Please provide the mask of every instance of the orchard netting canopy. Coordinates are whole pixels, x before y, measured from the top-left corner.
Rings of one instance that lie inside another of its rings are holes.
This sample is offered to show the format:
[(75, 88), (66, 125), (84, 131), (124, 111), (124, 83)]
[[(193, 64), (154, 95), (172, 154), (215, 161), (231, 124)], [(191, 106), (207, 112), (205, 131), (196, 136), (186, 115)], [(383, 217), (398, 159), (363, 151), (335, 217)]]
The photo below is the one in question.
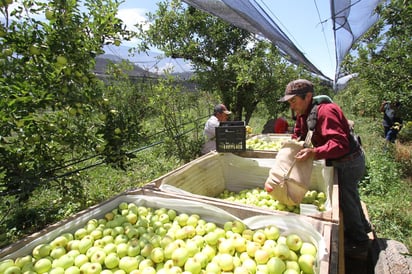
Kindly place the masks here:
[[(336, 65), (335, 76), (333, 80), (326, 76), (315, 66), (311, 63), (268, 14), (262, 6), (254, 0), (182, 0), (187, 4), (216, 16), (236, 26), (263, 37), (274, 43), (283, 55), (291, 62), (297, 65), (302, 65), (311, 72), (328, 80), (337, 82), (340, 77), (340, 66), (344, 58), (352, 46), (378, 19), (375, 9), (381, 0), (330, 0), (331, 16), (333, 23)], [(299, 8), (295, 6), (290, 10)]]

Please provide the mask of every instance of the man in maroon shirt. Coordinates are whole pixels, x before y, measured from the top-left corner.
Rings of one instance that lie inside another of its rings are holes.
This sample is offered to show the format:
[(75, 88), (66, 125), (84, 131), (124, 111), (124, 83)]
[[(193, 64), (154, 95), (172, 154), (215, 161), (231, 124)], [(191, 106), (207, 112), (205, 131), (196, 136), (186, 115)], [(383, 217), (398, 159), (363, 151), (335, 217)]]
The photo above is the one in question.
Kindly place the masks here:
[[(311, 140), (312, 146), (304, 148), (295, 155), (296, 161), (305, 160), (309, 158), (318, 159), (325, 159), (329, 165), (333, 165), (338, 176), (339, 192), (339, 204), (343, 214), (344, 231), (345, 241), (345, 254), (349, 256), (366, 258), (367, 254), (369, 239), (367, 233), (371, 231), (370, 224), (366, 219), (362, 209), (358, 189), (358, 184), (365, 172), (365, 157), (361, 146), (353, 147), (350, 141), (350, 128), (347, 120), (339, 106), (334, 103), (327, 102), (323, 103), (322, 102), (317, 105), (317, 120)], [(297, 117), (292, 138), (301, 140), (305, 140), (308, 130), (307, 118), (314, 104), (313, 99), (314, 90), (313, 85), (310, 81), (303, 79), (299, 79), (289, 83), (286, 88), (285, 95), (279, 101), (289, 103), (291, 109), (296, 113)]]

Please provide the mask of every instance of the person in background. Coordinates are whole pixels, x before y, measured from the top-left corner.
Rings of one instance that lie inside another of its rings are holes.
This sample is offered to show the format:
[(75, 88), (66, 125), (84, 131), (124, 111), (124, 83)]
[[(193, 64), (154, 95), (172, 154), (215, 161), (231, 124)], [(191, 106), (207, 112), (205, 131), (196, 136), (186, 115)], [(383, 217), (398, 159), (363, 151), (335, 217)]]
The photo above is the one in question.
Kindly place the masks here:
[[(305, 160), (309, 158), (326, 160), (327, 165), (332, 165), (337, 173), (338, 177), (339, 191), (339, 205), (343, 215), (344, 232), (345, 242), (345, 255), (357, 258), (366, 259), (368, 253), (369, 243), (369, 238), (367, 233), (371, 232), (371, 226), (364, 214), (361, 204), (358, 188), (358, 184), (364, 175), (365, 171), (365, 156), (362, 148), (358, 145), (351, 145), (350, 126), (343, 112), (337, 104), (330, 102), (322, 102), (318, 104), (316, 125), (311, 140), (313, 147), (306, 147), (299, 151), (295, 157), (297, 161)], [(314, 88), (312, 82), (304, 79), (299, 79), (289, 83), (286, 88), (284, 96), (279, 101), (289, 103), (290, 107), (297, 115), (294, 131), (292, 135), (293, 139), (305, 140), (308, 131), (307, 118), (315, 102), (313, 100)]]
[(276, 119), (269, 119), (264, 126), (262, 132), (262, 134), (274, 133), (281, 134), (288, 133), (288, 128), (289, 126), (287, 121), (284, 117), (280, 117)]
[(284, 117), (279, 117), (279, 118), (275, 120), (274, 127), (274, 133), (281, 134), (283, 134), (288, 133), (288, 129), (289, 125), (287, 121)]
[(219, 126), (221, 121), (227, 121), (229, 116), (232, 112), (228, 110), (224, 104), (219, 104), (214, 107), (213, 115), (206, 121), (204, 129), (205, 142), (203, 145), (202, 150), (202, 154), (205, 154), (211, 151), (216, 150), (216, 145), (215, 128)]
[(386, 140), (386, 144), (390, 142), (390, 143), (394, 143), (397, 137), (397, 135), (399, 131), (402, 127), (402, 120), (399, 115), (399, 111), (400, 103), (398, 102), (394, 102), (386, 101), (384, 100), (380, 106), (380, 110), (383, 114), (383, 119), (382, 124), (384, 128), (384, 137)]

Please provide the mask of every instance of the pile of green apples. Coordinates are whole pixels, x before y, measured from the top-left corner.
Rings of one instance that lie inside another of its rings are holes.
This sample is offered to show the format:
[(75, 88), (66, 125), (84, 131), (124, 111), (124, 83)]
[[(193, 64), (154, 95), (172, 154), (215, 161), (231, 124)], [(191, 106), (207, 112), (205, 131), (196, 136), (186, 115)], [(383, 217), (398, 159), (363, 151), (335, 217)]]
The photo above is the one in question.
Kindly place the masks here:
[[(257, 187), (253, 189), (244, 189), (238, 192), (230, 191), (226, 189), (217, 196), (217, 198), (232, 202), (235, 202), (247, 205), (257, 206), (260, 207), (275, 210), (292, 212), (298, 214), (300, 213), (300, 209), (299, 205), (292, 206), (284, 204), (274, 199), (267, 191), (262, 188)], [(312, 204), (316, 206), (319, 211), (325, 211), (326, 194), (321, 191), (312, 190), (308, 190), (305, 195), (301, 203), (306, 204)]]
[(279, 151), (282, 146), (283, 142), (285, 142), (285, 140), (279, 139), (271, 139), (269, 140), (267, 139), (251, 138), (246, 140), (246, 149), (255, 150), (264, 150)]
[(232, 273), (236, 274), (251, 273), (314, 273), (317, 263), (317, 247), (312, 243), (304, 240), (304, 235), (283, 232), (275, 225), (270, 225), (260, 229), (252, 230), (246, 227), (240, 220), (226, 221), (223, 227), (203, 219), (197, 214), (179, 213), (172, 209), (147, 207), (131, 203), (121, 202), (117, 208), (105, 214), (104, 218), (88, 220), (86, 224), (72, 233), (62, 233), (51, 241), (37, 246), (29, 254), (13, 259), (6, 259), (0, 262), (0, 274), (38, 273), (59, 274), (113, 274), (192, 273)]

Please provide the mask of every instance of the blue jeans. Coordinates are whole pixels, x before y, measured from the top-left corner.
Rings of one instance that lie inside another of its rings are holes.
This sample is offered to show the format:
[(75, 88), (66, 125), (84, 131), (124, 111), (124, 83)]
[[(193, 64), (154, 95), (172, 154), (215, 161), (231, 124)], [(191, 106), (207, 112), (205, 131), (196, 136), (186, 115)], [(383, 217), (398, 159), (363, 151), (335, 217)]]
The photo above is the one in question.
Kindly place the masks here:
[(365, 228), (368, 223), (362, 209), (358, 188), (358, 184), (364, 175), (365, 171), (365, 156), (363, 151), (359, 155), (359, 156), (350, 161), (338, 162), (340, 161), (332, 161), (332, 164), (337, 172), (339, 189), (339, 204), (343, 215), (344, 233), (345, 239), (347, 239), (356, 242), (360, 242), (368, 240), (369, 238), (365, 230)]

